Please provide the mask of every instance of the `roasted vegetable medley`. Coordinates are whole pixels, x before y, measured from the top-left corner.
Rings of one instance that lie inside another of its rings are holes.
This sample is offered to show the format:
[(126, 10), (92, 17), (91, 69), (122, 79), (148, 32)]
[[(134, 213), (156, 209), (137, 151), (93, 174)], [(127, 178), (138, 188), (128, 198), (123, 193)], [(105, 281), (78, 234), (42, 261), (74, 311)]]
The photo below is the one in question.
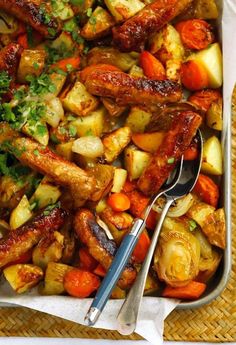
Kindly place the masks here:
[[(196, 130), (200, 127), (204, 137), (203, 158), (200, 175), (194, 190), (171, 207), (163, 227), (146, 283), (145, 294), (194, 300), (202, 295), (220, 263), (225, 245), (225, 217), (223, 208), (219, 208), (220, 178), (223, 174), (220, 135), (223, 127), (222, 110), (222, 56), (215, 23), (219, 13), (214, 0), (47, 0), (0, 0), (0, 266), (4, 277), (16, 293), (23, 293), (37, 285), (39, 293), (44, 295), (65, 294), (82, 298), (90, 296), (96, 291), (105, 275), (124, 236), (129, 232), (134, 218), (141, 217), (153, 193), (158, 192), (182, 156), (187, 160), (195, 160), (199, 154), (195, 139)], [(152, 234), (163, 206), (161, 197), (153, 208), (147, 222), (147, 227), (140, 237), (131, 259), (112, 294), (112, 298), (124, 298), (135, 279), (148, 251)]]

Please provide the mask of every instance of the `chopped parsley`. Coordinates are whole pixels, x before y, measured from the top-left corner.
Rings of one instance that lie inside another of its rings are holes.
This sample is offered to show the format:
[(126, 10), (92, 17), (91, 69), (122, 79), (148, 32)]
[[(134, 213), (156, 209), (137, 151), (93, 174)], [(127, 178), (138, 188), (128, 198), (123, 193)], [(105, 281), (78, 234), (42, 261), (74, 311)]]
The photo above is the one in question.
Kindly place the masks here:
[(189, 220), (189, 231), (191, 231), (191, 232), (195, 230), (197, 227), (197, 223), (193, 220)]
[(9, 176), (15, 180), (16, 181), (18, 181), (21, 177), (26, 175), (27, 174), (31, 171), (28, 167), (18, 164), (14, 157), (7, 153), (0, 153), (0, 174), (2, 175)]
[(6, 93), (9, 89), (11, 81), (11, 77), (9, 75), (6, 71), (1, 71), (0, 74), (0, 98), (1, 100), (1, 96)]
[(168, 164), (174, 164), (175, 160), (175, 158), (174, 157), (170, 157), (167, 161)]
[(55, 209), (56, 208), (60, 208), (61, 206), (60, 202), (55, 203), (57, 204), (50, 205), (46, 207), (43, 213), (43, 215), (47, 216), (50, 215), (51, 211)]
[(70, 33), (74, 41), (79, 44), (83, 44), (84, 43), (84, 39), (80, 36), (79, 32), (79, 28), (77, 24), (76, 18), (72, 18), (65, 23), (63, 27), (63, 31)]
[(70, 57), (72, 57), (74, 53), (74, 51), (67, 48), (65, 43), (61, 43), (61, 45), (60, 46), (56, 48), (48, 46), (45, 47), (47, 52), (47, 57), (46, 64), (49, 65), (53, 64), (59, 61), (60, 60)]
[(47, 25), (48, 24), (51, 22), (51, 17), (47, 11), (45, 7), (45, 4), (41, 4), (40, 6), (39, 13), (41, 16), (43, 23)]
[(70, 0), (70, 3), (75, 6), (79, 6), (83, 5), (85, 0)]
[(40, 95), (46, 94), (49, 92), (54, 92), (56, 91), (56, 87), (54, 83), (51, 80), (49, 75), (45, 73), (43, 73), (39, 76), (36, 76), (30, 75), (26, 77), (26, 79), (29, 83), (30, 82), (29, 90), (30, 94), (34, 96), (35, 95), (39, 96)]

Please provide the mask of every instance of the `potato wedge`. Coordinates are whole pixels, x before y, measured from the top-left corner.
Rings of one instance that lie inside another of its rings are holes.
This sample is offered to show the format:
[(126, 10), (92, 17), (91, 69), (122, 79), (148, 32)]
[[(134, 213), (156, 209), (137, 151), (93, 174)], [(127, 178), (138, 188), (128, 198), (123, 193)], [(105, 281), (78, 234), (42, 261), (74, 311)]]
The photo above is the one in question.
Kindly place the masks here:
[(59, 18), (63, 21), (67, 20), (73, 17), (74, 15), (74, 13), (70, 5), (67, 1), (61, 0), (57, 0), (55, 1), (51, 1), (51, 3), (53, 14), (54, 16)]
[(142, 9), (145, 5), (139, 0), (104, 0), (105, 3), (107, 7), (111, 13), (115, 18), (117, 22), (124, 21), (133, 16)]
[(30, 204), (26, 195), (24, 195), (17, 206), (11, 213), (10, 218), (10, 223), (9, 221), (10, 227), (13, 231), (14, 230), (18, 228), (29, 220), (33, 215), (30, 208)]
[(70, 161), (72, 161), (74, 156), (74, 154), (72, 150), (73, 142), (75, 141), (70, 141), (68, 142), (56, 145), (56, 152), (61, 156)]
[(49, 75), (49, 76), (53, 85), (55, 86), (55, 90), (56, 91), (52, 92), (55, 96), (58, 96), (60, 93), (65, 83), (67, 77), (66, 76), (58, 73), (54, 72)]
[(224, 211), (222, 208), (217, 210), (213, 213), (208, 216), (202, 228), (203, 233), (205, 234), (211, 244), (216, 246), (222, 249), (225, 249), (226, 243), (226, 234), (225, 215)]
[(45, 122), (49, 124), (51, 127), (56, 128), (57, 128), (61, 120), (63, 120), (64, 116), (64, 110), (61, 103), (60, 99), (58, 97), (54, 97), (46, 102), (45, 101), (46, 109), (46, 113), (43, 118), (44, 118)]
[(140, 76), (140, 78), (144, 77), (144, 72), (142, 68), (136, 65), (133, 65), (129, 72), (129, 74), (130, 76), (139, 78)]
[(144, 132), (146, 127), (149, 123), (151, 119), (152, 115), (152, 114), (144, 109), (137, 107), (132, 107), (128, 116), (126, 120), (126, 126), (128, 126), (134, 134), (135, 133), (142, 133)]
[(202, 229), (204, 225), (205, 225), (208, 217), (209, 216), (213, 214), (215, 210), (216, 209), (212, 206), (202, 202), (201, 202), (193, 205), (188, 211), (186, 215), (190, 218), (192, 219), (201, 226)]
[(132, 140), (135, 145), (142, 150), (152, 153), (156, 152), (159, 147), (161, 144), (164, 138), (165, 134), (164, 132), (154, 132), (150, 133), (144, 133), (138, 134), (140, 133), (134, 134), (132, 136)]
[(208, 74), (209, 80), (209, 87), (212, 88), (218, 88), (222, 86), (223, 80), (223, 66), (221, 49), (219, 43), (213, 43), (207, 48), (196, 53), (188, 57), (188, 60), (193, 60), (198, 62), (203, 65), (206, 70)]
[(113, 185), (111, 191), (111, 192), (116, 193), (122, 192), (121, 191), (126, 181), (127, 177), (127, 170), (119, 168), (115, 168), (113, 181)]
[(150, 48), (150, 52), (159, 58), (160, 61), (165, 64), (168, 60), (178, 60), (182, 61), (184, 54), (184, 48), (180, 38), (180, 36), (178, 32), (172, 25), (168, 24), (165, 26), (152, 37), (151, 38), (149, 42)]
[(31, 137), (42, 145), (45, 146), (47, 146), (49, 141), (49, 135), (48, 128), (45, 121), (43, 119), (39, 121), (35, 121), (30, 119), (30, 120), (26, 122), (24, 126), (21, 128), (22, 132)]
[(222, 175), (223, 173), (223, 163), (222, 150), (221, 145), (219, 140), (216, 136), (212, 136), (204, 143), (203, 148), (203, 159), (202, 164), (201, 171), (208, 174), (217, 175)]
[(60, 187), (58, 185), (54, 184), (52, 180), (46, 176), (42, 179), (42, 180), (32, 196), (30, 200), (30, 204), (33, 205), (35, 202), (36, 208), (40, 209), (52, 204), (56, 203), (61, 195)]
[(49, 262), (46, 269), (45, 274), (44, 284), (43, 288), (39, 289), (40, 294), (45, 295), (59, 295), (65, 293), (64, 285), (63, 283), (65, 274), (73, 268), (73, 267), (64, 264), (52, 262)]
[(219, 99), (219, 100), (212, 103), (206, 114), (206, 122), (207, 126), (215, 130), (222, 131), (223, 127), (223, 104), (222, 99)]
[(33, 251), (32, 258), (33, 263), (38, 266), (44, 269), (46, 268), (49, 262), (57, 262), (61, 259), (63, 252), (63, 250), (64, 236), (60, 233), (56, 231), (52, 233), (48, 235), (50, 236), (42, 238), (41, 240), (34, 249)]
[(43, 277), (43, 272), (41, 268), (34, 265), (28, 264), (18, 264), (7, 267), (3, 271), (3, 273), (6, 279), (16, 293), (20, 294), (25, 292), (29, 290), (33, 287), (38, 284), (38, 283)]
[(109, 33), (111, 29), (115, 24), (115, 22), (112, 16), (105, 9), (98, 5), (91, 15), (89, 19), (81, 31), (81, 36), (86, 39), (89, 40), (93, 40), (104, 36)]
[(79, 116), (85, 116), (96, 109), (97, 108), (99, 103), (97, 98), (96, 98), (90, 94), (88, 92), (85, 87), (80, 81), (76, 81), (74, 85), (68, 92), (64, 94), (60, 97), (64, 108), (69, 111), (70, 111)]
[(30, 49), (26, 49), (22, 52), (17, 74), (17, 79), (19, 83), (27, 83), (26, 77), (29, 75), (39, 76), (42, 72), (45, 64), (46, 52), (43, 50)]
[(151, 158), (151, 154), (143, 151), (138, 150), (134, 145), (130, 145), (125, 151), (125, 167), (128, 173), (129, 179), (132, 180), (138, 179), (141, 175), (142, 173), (149, 163)]
[(115, 287), (112, 292), (111, 295), (111, 299), (125, 299), (126, 295), (126, 291), (121, 289), (119, 286), (115, 286)]
[(92, 135), (100, 137), (103, 131), (105, 119), (105, 117), (107, 113), (106, 109), (103, 107), (101, 107), (91, 113), (85, 117), (78, 117), (78, 119), (71, 121), (71, 125), (75, 127), (77, 131), (77, 135), (79, 136), (83, 136)]
[(129, 143), (131, 139), (131, 131), (129, 127), (122, 127), (110, 133), (103, 137), (102, 141), (104, 146), (104, 156), (107, 162), (110, 163), (114, 161), (123, 150)]

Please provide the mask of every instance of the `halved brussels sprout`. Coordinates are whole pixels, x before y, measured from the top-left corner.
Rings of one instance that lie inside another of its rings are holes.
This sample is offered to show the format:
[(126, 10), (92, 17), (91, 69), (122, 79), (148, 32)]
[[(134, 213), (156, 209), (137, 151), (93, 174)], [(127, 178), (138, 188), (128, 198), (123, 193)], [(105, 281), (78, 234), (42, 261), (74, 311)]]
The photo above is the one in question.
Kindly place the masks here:
[(159, 279), (171, 286), (175, 287), (187, 285), (189, 282), (197, 277), (199, 271), (200, 251), (200, 245), (197, 239), (188, 229), (187, 222), (179, 220), (167, 218), (164, 224), (164, 227), (161, 233), (154, 257), (154, 268), (158, 275)]

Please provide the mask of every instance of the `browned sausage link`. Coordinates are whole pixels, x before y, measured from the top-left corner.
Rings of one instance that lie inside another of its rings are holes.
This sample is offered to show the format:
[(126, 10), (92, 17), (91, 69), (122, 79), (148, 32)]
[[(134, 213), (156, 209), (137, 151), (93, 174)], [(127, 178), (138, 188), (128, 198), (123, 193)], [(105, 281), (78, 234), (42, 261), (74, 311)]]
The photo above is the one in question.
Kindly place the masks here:
[[(108, 271), (116, 252), (117, 248), (115, 243), (113, 240), (109, 240), (104, 230), (100, 227), (96, 221), (95, 217), (92, 212), (86, 209), (82, 209), (76, 213), (74, 223), (74, 228), (77, 235), (81, 242), (87, 246), (90, 254)], [(133, 266), (129, 264), (126, 267), (120, 279), (119, 280), (118, 285), (123, 289), (130, 287), (134, 281), (137, 273)]]
[(14, 78), (15, 77), (18, 66), (19, 61), (22, 50), (22, 49), (19, 44), (14, 43), (10, 43), (10, 44), (3, 48), (0, 52), (0, 71), (4, 71), (8, 72), (9, 75)]
[(196, 132), (202, 121), (201, 115), (191, 111), (187, 111), (178, 114), (174, 120), (171, 127), (170, 131), (166, 135), (163, 142), (147, 167), (141, 176), (138, 182), (138, 186), (141, 191), (147, 195), (151, 195), (157, 192), (161, 187), (168, 177), (170, 173), (174, 168), (179, 159), (191, 142), (196, 133)]
[(182, 96), (182, 91), (181, 87), (178, 83), (168, 80), (161, 81), (151, 80), (144, 78), (134, 78), (126, 73), (113, 71), (109, 71), (96, 70), (86, 76), (85, 85), (87, 90), (94, 95), (105, 97), (115, 98), (120, 105), (145, 104), (153, 104), (171, 102), (176, 102), (180, 100)]
[(0, 9), (2, 9), (26, 23), (33, 27), (37, 31), (44, 36), (54, 37), (60, 30), (61, 26), (58, 20), (49, 13), (49, 10), (45, 9), (42, 1), (22, 0), (0, 0)]
[(43, 211), (37, 216), (26, 224), (15, 230), (10, 231), (8, 235), (4, 238), (0, 240), (0, 268), (11, 262), (17, 259), (38, 243), (42, 236), (49, 232), (52, 232), (57, 230), (64, 224), (67, 214), (64, 210), (58, 207), (56, 207), (50, 211)]
[(0, 149), (13, 153), (19, 161), (37, 171), (52, 178), (58, 184), (69, 188), (76, 202), (87, 200), (94, 191), (95, 189), (95, 181), (93, 177), (73, 163), (66, 160), (53, 152), (49, 149), (28, 138), (18, 137), (16, 132), (9, 128), (9, 125), (5, 123), (0, 123)]
[(124, 24), (119, 27), (113, 29), (113, 38), (115, 46), (122, 51), (139, 51), (143, 50), (145, 42), (151, 35), (159, 30), (166, 24), (179, 14), (191, 4), (192, 0), (157, 0), (152, 3), (139, 12), (133, 17), (127, 20)]

